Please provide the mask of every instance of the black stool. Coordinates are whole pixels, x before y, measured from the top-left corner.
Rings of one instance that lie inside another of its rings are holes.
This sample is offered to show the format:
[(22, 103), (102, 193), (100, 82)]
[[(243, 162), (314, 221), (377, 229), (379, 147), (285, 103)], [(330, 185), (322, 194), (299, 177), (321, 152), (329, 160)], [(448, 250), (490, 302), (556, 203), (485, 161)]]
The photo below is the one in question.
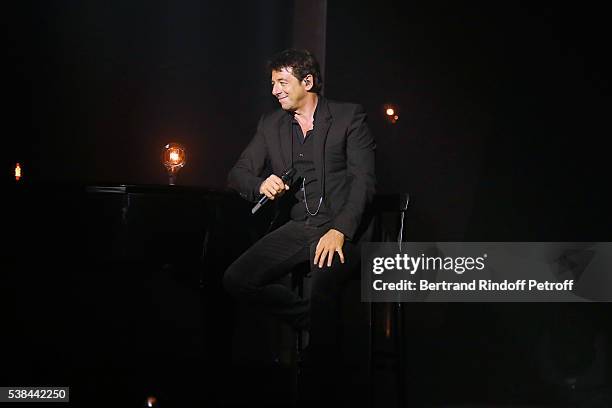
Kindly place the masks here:
[[(401, 302), (390, 302), (388, 303), (377, 303), (381, 313), (372, 312), (372, 340), (374, 339), (373, 332), (378, 328), (384, 328), (386, 332), (386, 337), (390, 338), (393, 344), (393, 350), (389, 352), (376, 350), (372, 355), (392, 360), (395, 374), (398, 407), (406, 407), (406, 395), (404, 390), (406, 378), (404, 333), (403, 320), (403, 307)], [(382, 242), (396, 242), (400, 253), (405, 234), (405, 219), (410, 201), (409, 193), (401, 193), (399, 197), (399, 207), (398, 205), (397, 196), (381, 196), (378, 205), (378, 212), (387, 213), (393, 217), (386, 224), (382, 218), (377, 235)], [(375, 321), (376, 316), (382, 314), (382, 322)], [(397, 226), (397, 232), (394, 231)]]

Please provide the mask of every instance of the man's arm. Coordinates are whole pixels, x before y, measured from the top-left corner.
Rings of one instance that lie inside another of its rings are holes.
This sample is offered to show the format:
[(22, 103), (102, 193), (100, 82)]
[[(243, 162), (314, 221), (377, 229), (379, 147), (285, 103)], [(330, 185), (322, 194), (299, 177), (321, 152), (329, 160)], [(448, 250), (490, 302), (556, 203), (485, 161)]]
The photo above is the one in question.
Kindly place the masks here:
[(361, 221), (366, 205), (372, 201), (375, 191), (375, 142), (366, 123), (366, 114), (364, 108), (358, 105), (354, 113), (347, 135), (347, 178), (349, 185), (349, 191), (347, 200), (343, 208), (336, 216), (329, 231), (320, 238), (315, 251), (314, 264), (318, 264), (319, 268), (326, 264), (331, 267), (333, 255), (337, 252), (342, 264), (346, 261), (342, 250), (345, 239), (352, 240)]
[(376, 145), (373, 137), (366, 122), (367, 116), (362, 106), (357, 105), (347, 135), (347, 178), (349, 185), (349, 192), (347, 200), (344, 206), (333, 220), (332, 228), (342, 232), (347, 240), (352, 240), (360, 224), (366, 205), (371, 202), (375, 193), (375, 151)]
[(262, 116), (259, 121), (255, 135), (249, 144), (242, 153), (235, 165), (230, 171), (228, 175), (228, 186), (239, 193), (245, 199), (252, 202), (257, 202), (260, 195), (260, 187), (265, 178), (261, 177), (268, 155), (268, 151), (265, 140), (263, 130), (263, 126), (264, 116)]

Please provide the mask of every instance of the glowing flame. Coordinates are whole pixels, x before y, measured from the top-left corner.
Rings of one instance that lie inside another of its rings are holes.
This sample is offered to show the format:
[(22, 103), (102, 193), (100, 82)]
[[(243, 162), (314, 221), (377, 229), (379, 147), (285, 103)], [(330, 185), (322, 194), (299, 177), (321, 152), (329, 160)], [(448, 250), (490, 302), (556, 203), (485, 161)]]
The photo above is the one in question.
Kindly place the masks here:
[(170, 161), (175, 162), (173, 163), (177, 163), (180, 161), (180, 157), (178, 152), (176, 150), (172, 150), (169, 155)]
[(389, 116), (393, 116), (395, 113), (394, 109), (390, 108), (389, 107), (386, 111), (386, 114)]
[(21, 177), (21, 168), (19, 163), (16, 163), (15, 169), (14, 172), (15, 177), (16, 181), (19, 181)]

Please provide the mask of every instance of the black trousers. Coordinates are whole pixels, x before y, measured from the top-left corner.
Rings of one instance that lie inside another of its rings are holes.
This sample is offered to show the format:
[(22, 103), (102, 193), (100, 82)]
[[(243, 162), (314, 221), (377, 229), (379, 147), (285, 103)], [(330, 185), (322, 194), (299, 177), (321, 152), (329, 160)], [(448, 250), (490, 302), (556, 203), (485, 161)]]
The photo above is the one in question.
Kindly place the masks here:
[[(359, 255), (358, 247), (354, 243), (345, 241), (343, 248), (345, 263), (340, 262), (339, 255), (335, 252), (331, 267), (327, 267), (327, 258), (324, 266), (320, 268), (313, 263), (316, 246), (321, 236), (329, 230), (329, 223), (319, 227), (310, 226), (305, 222), (292, 220), (262, 238), (230, 265), (224, 276), (224, 287), (235, 299), (257, 306), (278, 317), (297, 330), (310, 330), (310, 350), (330, 351), (338, 345), (339, 335), (339, 311), (340, 291), (353, 273), (358, 273)], [(310, 274), (312, 279), (310, 296), (301, 298), (285, 285), (279, 283), (279, 279), (290, 273), (297, 264), (310, 262)]]

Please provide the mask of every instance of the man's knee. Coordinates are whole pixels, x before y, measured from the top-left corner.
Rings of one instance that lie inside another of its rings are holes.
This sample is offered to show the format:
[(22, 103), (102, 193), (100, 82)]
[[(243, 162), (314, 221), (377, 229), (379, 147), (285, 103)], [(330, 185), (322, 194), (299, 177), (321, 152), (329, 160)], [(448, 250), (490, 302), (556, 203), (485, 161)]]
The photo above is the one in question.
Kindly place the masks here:
[(243, 291), (242, 286), (240, 280), (236, 279), (236, 271), (232, 264), (225, 272), (223, 278), (223, 286), (226, 292), (235, 298), (241, 296), (241, 292)]
[(223, 277), (223, 286), (227, 293), (233, 297), (239, 299), (244, 298), (253, 292), (255, 289), (254, 285), (249, 281), (237, 263), (233, 263), (226, 271)]

